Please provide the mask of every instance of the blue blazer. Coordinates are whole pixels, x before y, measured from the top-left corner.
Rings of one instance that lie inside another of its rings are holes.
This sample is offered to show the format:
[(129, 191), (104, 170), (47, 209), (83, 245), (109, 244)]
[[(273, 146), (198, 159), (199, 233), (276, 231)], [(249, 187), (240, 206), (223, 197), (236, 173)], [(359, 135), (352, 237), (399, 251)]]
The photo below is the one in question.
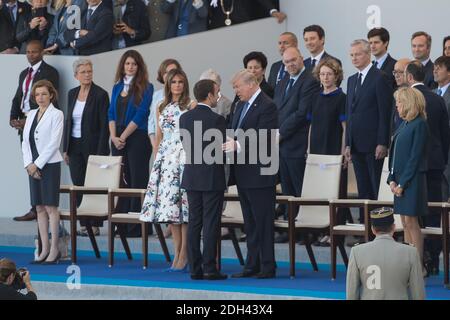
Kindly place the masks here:
[(355, 89), (357, 81), (357, 73), (348, 78), (346, 107), (347, 121), (346, 146), (349, 146), (353, 152), (369, 153), (375, 150), (377, 145), (389, 146), (390, 120), (393, 89), (383, 72), (372, 66), (366, 76), (359, 92), (355, 94)]
[[(189, 0), (191, 3), (188, 8), (189, 10), (189, 19), (188, 34), (191, 34), (208, 30), (207, 29), (208, 3), (204, 1), (204, 3), (201, 7), (197, 9), (192, 5), (192, 0)], [(183, 13), (180, 10), (182, 0), (179, 0), (172, 3), (165, 1), (161, 4), (161, 10), (162, 12), (170, 15), (170, 18), (166, 35), (166, 39), (176, 37), (179, 21)]]
[[(141, 103), (139, 105), (135, 105), (134, 100), (134, 96), (131, 96), (128, 100), (125, 123), (121, 124), (116, 124), (116, 126), (120, 125), (127, 126), (132, 121), (139, 127), (137, 128), (146, 132), (148, 131), (148, 125), (149, 109), (152, 101), (153, 91), (153, 85), (149, 83), (145, 91), (144, 91)], [(117, 99), (119, 95), (122, 91), (124, 86), (123, 80), (120, 81), (114, 85), (111, 97), (111, 101), (108, 112), (108, 117), (109, 121), (116, 121), (116, 111)]]

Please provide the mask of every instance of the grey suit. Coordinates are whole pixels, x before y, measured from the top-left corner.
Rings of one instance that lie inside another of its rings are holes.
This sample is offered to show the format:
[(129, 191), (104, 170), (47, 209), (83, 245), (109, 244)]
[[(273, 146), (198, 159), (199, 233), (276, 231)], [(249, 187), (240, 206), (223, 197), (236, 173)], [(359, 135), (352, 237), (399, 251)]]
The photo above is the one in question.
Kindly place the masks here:
[(395, 242), (393, 238), (389, 235), (379, 235), (371, 242), (353, 247), (351, 251), (347, 274), (347, 278), (346, 295), (348, 300), (421, 300), (425, 299), (425, 294), (424, 283), (419, 255), (417, 249), (414, 247)]

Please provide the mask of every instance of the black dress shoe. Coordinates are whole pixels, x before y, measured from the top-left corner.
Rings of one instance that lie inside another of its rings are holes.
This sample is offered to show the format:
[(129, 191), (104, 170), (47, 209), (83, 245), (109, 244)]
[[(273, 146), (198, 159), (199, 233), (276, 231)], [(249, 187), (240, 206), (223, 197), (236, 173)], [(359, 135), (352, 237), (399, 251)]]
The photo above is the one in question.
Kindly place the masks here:
[(289, 237), (287, 233), (285, 232), (283, 233), (282, 233), (275, 237), (274, 242), (277, 243), (287, 243), (289, 241)]
[(242, 271), (244, 272), (233, 274), (232, 273), (231, 278), (249, 278), (254, 276), (260, 272), (252, 271)]
[(275, 272), (261, 272), (255, 275), (256, 280), (257, 279), (264, 279), (275, 278)]
[(214, 273), (204, 273), (203, 278), (205, 280), (224, 280), (228, 278), (229, 277), (225, 274), (219, 273), (221, 272), (218, 272)]
[(204, 277), (203, 274), (191, 274), (191, 276), (190, 276), (192, 280), (203, 280)]
[(13, 218), (14, 221), (31, 221), (36, 220), (37, 216), (37, 213), (35, 211), (31, 210), (29, 212), (22, 216), (16, 217)]

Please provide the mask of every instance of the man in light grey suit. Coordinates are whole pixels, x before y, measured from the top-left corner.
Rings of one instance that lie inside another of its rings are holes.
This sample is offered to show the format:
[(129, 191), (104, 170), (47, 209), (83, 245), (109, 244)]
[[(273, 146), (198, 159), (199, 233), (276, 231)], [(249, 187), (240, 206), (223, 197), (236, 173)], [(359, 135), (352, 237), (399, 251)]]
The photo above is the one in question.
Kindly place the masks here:
[(417, 249), (411, 246), (395, 242), (393, 235), (395, 229), (393, 211), (391, 208), (382, 208), (371, 211), (372, 232), (377, 236), (374, 241), (353, 247), (350, 256), (347, 274), (347, 281), (346, 294), (347, 300), (421, 300), (425, 299), (425, 293), (422, 267)]
[[(435, 61), (433, 73), (435, 82), (438, 84), (438, 88), (433, 91), (436, 93), (444, 99), (448, 113), (450, 114), (450, 56), (441, 56)], [(444, 174), (445, 179), (443, 187), (443, 193), (444, 199), (450, 199), (450, 165), (447, 164)], [(450, 157), (450, 150), (449, 155)]]

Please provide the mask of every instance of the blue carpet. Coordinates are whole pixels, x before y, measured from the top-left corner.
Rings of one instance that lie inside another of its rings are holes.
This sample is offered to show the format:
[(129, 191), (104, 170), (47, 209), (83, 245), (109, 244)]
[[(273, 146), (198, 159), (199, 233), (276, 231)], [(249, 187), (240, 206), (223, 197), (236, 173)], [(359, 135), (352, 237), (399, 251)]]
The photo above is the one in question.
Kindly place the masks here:
[[(92, 251), (78, 251), (78, 265), (81, 270), (81, 284), (118, 285), (140, 287), (152, 287), (235, 292), (254, 294), (281, 295), (333, 299), (345, 299), (345, 272), (343, 266), (338, 266), (337, 280), (331, 281), (330, 276), (329, 265), (319, 265), (319, 272), (314, 272), (309, 264), (299, 262), (296, 266), (296, 279), (290, 279), (288, 262), (278, 262), (277, 278), (261, 280), (249, 278), (241, 279), (229, 279), (221, 281), (192, 281), (188, 273), (169, 273), (165, 271), (169, 266), (162, 255), (149, 255), (149, 269), (142, 270), (142, 256), (138, 254), (133, 255), (134, 260), (128, 261), (124, 253), (115, 253), (115, 265), (109, 269), (107, 259), (107, 253), (102, 252), (102, 259), (96, 259)], [(34, 248), (14, 247), (0, 247), (0, 258), (5, 257), (14, 260), (19, 267), (25, 267), (30, 270), (32, 279), (36, 281), (56, 282), (65, 283), (70, 275), (66, 270), (71, 265), (70, 261), (62, 261), (57, 265), (46, 266), (29, 264), (33, 257)], [(443, 274), (439, 276), (426, 279), (426, 293), (428, 299), (443, 299), (450, 300), (450, 290), (443, 288)], [(222, 272), (230, 275), (240, 271), (241, 267), (235, 259), (223, 259), (222, 266)]]

